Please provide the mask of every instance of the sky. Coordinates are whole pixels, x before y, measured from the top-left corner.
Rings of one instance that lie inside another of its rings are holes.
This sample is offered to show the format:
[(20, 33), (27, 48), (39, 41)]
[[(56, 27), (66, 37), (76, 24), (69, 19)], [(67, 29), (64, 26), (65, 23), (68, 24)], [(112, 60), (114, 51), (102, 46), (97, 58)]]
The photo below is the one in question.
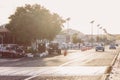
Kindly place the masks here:
[[(90, 23), (93, 19), (94, 20), (93, 27), (93, 34), (98, 34), (98, 29), (100, 33), (105, 33), (100, 29), (99, 29), (98, 28), (97, 25), (100, 24), (100, 27), (105, 28), (107, 31), (108, 32), (112, 34), (120, 34), (120, 0), (2, 0), (4, 1), (0, 1), (0, 25), (3, 24), (8, 23), (9, 21), (8, 17), (15, 12), (16, 8), (20, 6), (24, 6), (26, 4), (39, 4), (50, 10), (52, 12), (54, 12), (58, 14), (64, 19), (70, 17), (69, 26), (69, 28), (71, 28), (79, 31), (86, 34), (91, 34), (91, 32), (92, 24)], [(67, 28), (67, 23), (66, 24), (65, 22), (64, 27)]]

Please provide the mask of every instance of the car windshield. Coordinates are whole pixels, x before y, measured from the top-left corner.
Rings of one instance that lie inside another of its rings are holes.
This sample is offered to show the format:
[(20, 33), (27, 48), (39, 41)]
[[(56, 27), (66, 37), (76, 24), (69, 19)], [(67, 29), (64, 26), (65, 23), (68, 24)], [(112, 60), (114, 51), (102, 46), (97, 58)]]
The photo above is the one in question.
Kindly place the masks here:
[(104, 44), (99, 44), (96, 46), (102, 47), (103, 45)]

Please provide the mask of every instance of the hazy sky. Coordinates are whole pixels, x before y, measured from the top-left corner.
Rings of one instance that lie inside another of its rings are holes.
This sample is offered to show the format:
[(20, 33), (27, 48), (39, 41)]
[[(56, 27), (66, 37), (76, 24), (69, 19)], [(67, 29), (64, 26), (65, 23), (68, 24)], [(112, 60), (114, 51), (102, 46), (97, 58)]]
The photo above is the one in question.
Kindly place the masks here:
[[(23, 6), (25, 4), (36, 4), (34, 3), (40, 4), (51, 11), (54, 12), (58, 13), (59, 15), (65, 19), (68, 17), (72, 18), (71, 19), (69, 22), (69, 27), (80, 31), (87, 34), (91, 33), (91, 26), (90, 21), (95, 20), (93, 27), (94, 27), (94, 34), (98, 33), (97, 32), (97, 24), (101, 24), (99, 25), (103, 27), (110, 33), (115, 33), (120, 34), (120, 0), (2, 0), (4, 1), (0, 1), (0, 24), (4, 24), (9, 22), (8, 17), (15, 12), (16, 7), (21, 6)], [(63, 24), (65, 25), (66, 28), (67, 26), (67, 24)], [(101, 31), (100, 31), (101, 33), (103, 32)]]

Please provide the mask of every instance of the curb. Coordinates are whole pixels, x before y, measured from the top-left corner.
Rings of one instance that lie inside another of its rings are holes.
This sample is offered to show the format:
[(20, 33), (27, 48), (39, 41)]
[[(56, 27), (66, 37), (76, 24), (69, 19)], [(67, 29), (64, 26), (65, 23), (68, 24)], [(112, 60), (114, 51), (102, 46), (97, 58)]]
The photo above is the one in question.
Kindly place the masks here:
[(107, 80), (110, 75), (110, 73), (112, 69), (112, 67), (115, 63), (120, 53), (120, 51), (119, 49), (112, 61), (111, 65), (106, 69), (105, 73), (102, 78), (102, 80)]
[(112, 68), (111, 66), (108, 66), (105, 72), (103, 73), (105, 74), (109, 74), (111, 72)]
[(111, 72), (112, 68), (111, 66), (108, 66), (103, 75), (101, 80), (107, 80), (108, 76), (109, 78), (109, 73)]
[(102, 80), (106, 80), (106, 77), (110, 76), (108, 75), (110, 74), (104, 74), (101, 79)]
[(116, 55), (112, 61), (111, 65), (112, 67), (115, 63), (119, 55), (119, 50)]

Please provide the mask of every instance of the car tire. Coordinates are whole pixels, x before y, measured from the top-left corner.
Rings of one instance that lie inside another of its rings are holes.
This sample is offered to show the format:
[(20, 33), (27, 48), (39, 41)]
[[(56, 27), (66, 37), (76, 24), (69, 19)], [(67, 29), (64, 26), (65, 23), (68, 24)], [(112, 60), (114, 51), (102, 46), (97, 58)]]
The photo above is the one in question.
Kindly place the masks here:
[(61, 50), (58, 50), (58, 54), (61, 54)]
[(10, 58), (15, 58), (14, 54), (10, 54)]
[(0, 59), (2, 57), (2, 53), (0, 53)]
[(51, 54), (53, 52), (50, 50), (48, 50), (48, 53)]
[(104, 48), (103, 51), (104, 53)]

